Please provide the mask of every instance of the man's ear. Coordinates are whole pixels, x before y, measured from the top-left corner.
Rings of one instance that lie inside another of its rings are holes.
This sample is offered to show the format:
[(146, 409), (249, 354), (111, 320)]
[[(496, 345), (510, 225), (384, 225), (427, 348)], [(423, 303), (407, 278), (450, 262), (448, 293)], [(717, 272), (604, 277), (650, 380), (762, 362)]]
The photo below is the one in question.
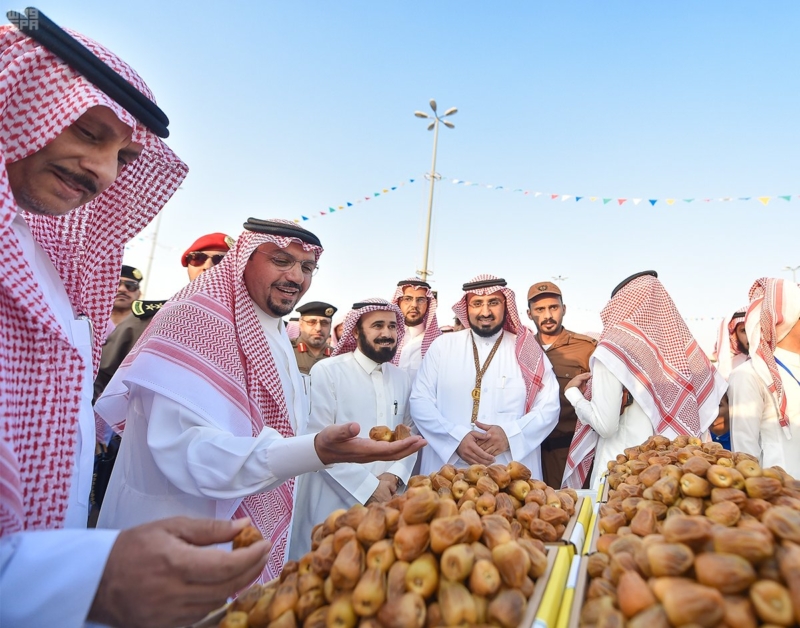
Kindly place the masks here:
[(566, 315), (567, 307), (565, 303), (564, 305), (562, 301), (562, 310), (563, 308), (562, 318)]
[(526, 312), (529, 319), (529, 320), (533, 321), (534, 319), (531, 312), (531, 308), (529, 304), (528, 310), (527, 308)]

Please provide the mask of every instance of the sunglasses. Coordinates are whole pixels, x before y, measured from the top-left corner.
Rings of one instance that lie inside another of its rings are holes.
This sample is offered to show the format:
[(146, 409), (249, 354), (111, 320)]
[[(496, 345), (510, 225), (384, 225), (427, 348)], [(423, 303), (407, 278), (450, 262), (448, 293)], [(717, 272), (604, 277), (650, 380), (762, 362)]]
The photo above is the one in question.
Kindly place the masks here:
[(127, 291), (132, 292), (138, 291), (140, 287), (139, 281), (127, 280), (120, 280), (119, 285), (120, 287), (124, 287)]
[(220, 263), (224, 257), (226, 253), (221, 253), (210, 255), (200, 252), (192, 252), (187, 255), (187, 260), (188, 264), (195, 267), (199, 267), (205, 264), (206, 261), (210, 258), (214, 266)]

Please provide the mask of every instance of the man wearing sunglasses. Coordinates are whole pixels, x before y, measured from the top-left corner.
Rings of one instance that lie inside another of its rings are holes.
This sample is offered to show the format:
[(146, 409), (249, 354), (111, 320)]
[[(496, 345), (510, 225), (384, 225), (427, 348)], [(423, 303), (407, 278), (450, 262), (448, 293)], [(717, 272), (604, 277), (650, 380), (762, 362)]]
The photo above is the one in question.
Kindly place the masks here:
[(133, 304), (141, 295), (141, 290), (140, 283), (143, 279), (143, 275), (139, 269), (126, 265), (122, 265), (120, 278), (116, 294), (114, 300), (108, 328), (109, 335), (123, 321), (131, 315), (131, 309)]
[(223, 233), (212, 233), (203, 236), (196, 240), (184, 253), (182, 257), (182, 264), (187, 270), (190, 282), (207, 270), (220, 263), (226, 254), (233, 246), (235, 242), (231, 237)]

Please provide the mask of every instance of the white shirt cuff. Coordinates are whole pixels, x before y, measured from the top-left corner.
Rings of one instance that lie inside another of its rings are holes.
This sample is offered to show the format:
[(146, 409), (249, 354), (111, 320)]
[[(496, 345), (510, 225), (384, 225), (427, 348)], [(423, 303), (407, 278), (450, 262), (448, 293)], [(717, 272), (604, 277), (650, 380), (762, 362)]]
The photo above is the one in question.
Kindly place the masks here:
[(567, 399), (573, 407), (576, 407), (581, 400), (586, 400), (583, 394), (577, 387), (573, 387), (566, 390), (564, 394)]
[(275, 477), (285, 480), (305, 473), (317, 471), (326, 467), (317, 456), (314, 444), (315, 434), (308, 434), (291, 438), (275, 439), (269, 446), (267, 452), (267, 458), (270, 471)]

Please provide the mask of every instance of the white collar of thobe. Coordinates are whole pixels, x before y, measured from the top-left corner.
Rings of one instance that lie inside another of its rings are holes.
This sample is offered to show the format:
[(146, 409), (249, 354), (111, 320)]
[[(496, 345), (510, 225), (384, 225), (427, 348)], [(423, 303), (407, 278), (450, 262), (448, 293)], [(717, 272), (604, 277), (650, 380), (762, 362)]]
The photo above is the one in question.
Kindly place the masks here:
[(272, 316), (259, 307), (255, 302), (252, 302), (258, 318), (265, 329), (271, 332), (274, 332), (281, 336), (281, 327), (284, 326), (283, 320)]
[(796, 367), (800, 366), (800, 354), (794, 353), (785, 349), (778, 347), (775, 348), (774, 354), (783, 362), (788, 365), (796, 366)]
[(492, 346), (497, 340), (499, 336), (503, 331), (502, 327), (498, 332), (488, 337), (480, 336), (473, 331), (471, 332), (476, 344), (479, 346), (481, 345)]
[(405, 326), (405, 338), (414, 338), (421, 335), (425, 333), (425, 323), (420, 324), (415, 326)]
[(359, 366), (370, 376), (375, 371), (382, 372), (382, 364), (377, 363), (365, 355), (357, 348), (353, 351), (354, 359)]

